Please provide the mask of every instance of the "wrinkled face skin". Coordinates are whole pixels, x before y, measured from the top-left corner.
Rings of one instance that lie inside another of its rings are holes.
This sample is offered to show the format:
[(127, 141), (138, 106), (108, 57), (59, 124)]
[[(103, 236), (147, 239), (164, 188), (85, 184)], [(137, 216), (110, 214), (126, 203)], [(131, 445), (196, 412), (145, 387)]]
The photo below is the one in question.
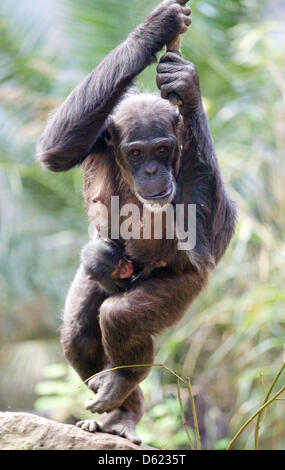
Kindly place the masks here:
[(164, 204), (171, 201), (175, 193), (175, 182), (173, 174), (173, 166), (177, 150), (177, 143), (175, 135), (164, 132), (159, 130), (155, 123), (149, 123), (145, 128), (141, 127), (132, 132), (130, 136), (126, 141), (122, 141), (119, 148), (123, 165), (128, 171), (132, 177), (132, 185), (136, 195), (143, 202)]
[(117, 162), (121, 170), (123, 178), (129, 185), (138, 199), (152, 210), (159, 210), (164, 205), (171, 202), (175, 194), (176, 188), (175, 178), (177, 171), (177, 162), (179, 162), (179, 147), (176, 135), (178, 119), (177, 114), (167, 102), (156, 96), (145, 96), (128, 98), (121, 106), (113, 118), (109, 127), (110, 141), (114, 148)]

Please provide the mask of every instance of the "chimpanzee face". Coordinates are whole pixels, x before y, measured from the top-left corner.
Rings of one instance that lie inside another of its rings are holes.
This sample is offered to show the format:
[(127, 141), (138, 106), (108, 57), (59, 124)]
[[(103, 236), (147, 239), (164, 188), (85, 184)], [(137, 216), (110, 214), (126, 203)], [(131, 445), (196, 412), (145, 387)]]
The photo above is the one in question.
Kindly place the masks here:
[(177, 141), (174, 133), (170, 134), (164, 130), (160, 130), (156, 123), (148, 123), (147, 129), (141, 126), (130, 132), (128, 139), (122, 141), (119, 147), (120, 158), (119, 159), (121, 164), (131, 177), (133, 190), (139, 199), (143, 202), (164, 204), (171, 201), (175, 193), (175, 181), (173, 173), (173, 166), (177, 152)]
[(151, 97), (150, 102), (143, 101), (139, 98), (133, 98), (131, 102), (132, 106), (128, 102), (125, 108), (122, 104), (121, 108), (108, 128), (110, 135), (110, 140), (115, 149), (115, 155), (123, 177), (141, 202), (146, 203), (150, 206), (155, 205), (159, 207), (169, 202), (173, 199), (176, 189), (175, 175), (177, 168), (177, 162), (180, 158), (179, 147), (176, 134), (177, 114), (169, 104), (157, 97)]

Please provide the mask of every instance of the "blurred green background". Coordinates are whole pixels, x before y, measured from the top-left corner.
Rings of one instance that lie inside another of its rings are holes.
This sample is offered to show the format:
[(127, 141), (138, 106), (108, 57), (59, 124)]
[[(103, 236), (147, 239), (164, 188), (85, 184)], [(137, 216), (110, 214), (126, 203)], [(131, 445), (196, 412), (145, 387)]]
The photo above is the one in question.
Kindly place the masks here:
[[(208, 114), (224, 179), (231, 196), (237, 203), (239, 220), (235, 237), (225, 257), (216, 270), (208, 287), (181, 322), (158, 338), (156, 362), (162, 362), (182, 374), (192, 376), (204, 448), (222, 449), (244, 421), (262, 404), (266, 390), (283, 362), (285, 335), (285, 154), (285, 108), (285, 73), (284, 36), (285, 6), (283, 1), (233, 0), (192, 0), (193, 24), (181, 40), (184, 57), (195, 63), (200, 75), (204, 104)], [(65, 363), (59, 344), (60, 317), (66, 293), (77, 267), (80, 249), (88, 240), (88, 223), (83, 206), (82, 191), (82, 174), (79, 168), (62, 175), (44, 172), (35, 161), (35, 144), (50, 111), (56, 107), (82, 78), (96, 66), (109, 50), (116, 46), (158, 2), (154, 0), (1, 0), (0, 7), (0, 265), (0, 410), (35, 410), (51, 418), (72, 422), (89, 414), (84, 411), (84, 399), (91, 394), (84, 387), (78, 388), (79, 380)], [(174, 377), (156, 367), (143, 385), (147, 411), (138, 429), (145, 443), (161, 448), (188, 448), (180, 416)], [(268, 407), (261, 431), (261, 449), (285, 449), (285, 403), (279, 400)], [(141, 90), (155, 90), (155, 66), (151, 66), (136, 80)], [(243, 449), (254, 448), (252, 425), (240, 437), (234, 448)], [(184, 390), (183, 396), (190, 425), (191, 418)], [(285, 381), (284, 376), (278, 381), (281, 387)]]

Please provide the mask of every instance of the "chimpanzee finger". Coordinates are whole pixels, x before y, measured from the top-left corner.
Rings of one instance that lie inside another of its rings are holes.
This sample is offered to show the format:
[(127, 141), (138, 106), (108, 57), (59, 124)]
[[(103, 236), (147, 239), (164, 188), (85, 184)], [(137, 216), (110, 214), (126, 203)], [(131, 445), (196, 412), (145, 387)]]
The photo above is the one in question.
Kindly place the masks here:
[(161, 88), (161, 86), (170, 82), (173, 81), (175, 75), (171, 73), (164, 73), (162, 74), (157, 74), (156, 78), (156, 82), (159, 89)]
[(184, 16), (184, 21), (187, 27), (192, 23), (192, 18), (187, 16), (185, 18)]
[(183, 64), (187, 63), (180, 55), (175, 52), (168, 51), (162, 56), (160, 60), (159, 65), (164, 63), (167, 62), (171, 62), (179, 64)]
[(173, 69), (173, 65), (168, 63), (159, 63), (156, 70), (157, 70), (157, 73), (160, 74), (171, 73)]
[(160, 74), (177, 73), (184, 70), (185, 66), (184, 64), (165, 62), (167, 63), (159, 63), (157, 67), (157, 73)]
[(163, 99), (167, 99), (170, 93), (176, 93), (176, 87), (174, 83), (172, 82), (170, 83), (161, 85), (160, 89), (161, 95), (161, 96)]
[(182, 7), (182, 11), (184, 15), (189, 16), (190, 16), (190, 15), (192, 11), (190, 7), (191, 6), (184, 6), (186, 7)]

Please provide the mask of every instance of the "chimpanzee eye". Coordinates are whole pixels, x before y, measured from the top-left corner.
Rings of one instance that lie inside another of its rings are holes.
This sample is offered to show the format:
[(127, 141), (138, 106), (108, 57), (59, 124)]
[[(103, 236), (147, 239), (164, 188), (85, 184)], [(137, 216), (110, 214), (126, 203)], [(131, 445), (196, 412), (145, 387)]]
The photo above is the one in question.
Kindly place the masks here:
[(157, 150), (159, 154), (162, 154), (167, 152), (168, 148), (167, 146), (162, 146), (157, 149), (159, 150)]
[(134, 157), (137, 157), (141, 155), (141, 151), (139, 149), (135, 149), (131, 151), (131, 155)]

